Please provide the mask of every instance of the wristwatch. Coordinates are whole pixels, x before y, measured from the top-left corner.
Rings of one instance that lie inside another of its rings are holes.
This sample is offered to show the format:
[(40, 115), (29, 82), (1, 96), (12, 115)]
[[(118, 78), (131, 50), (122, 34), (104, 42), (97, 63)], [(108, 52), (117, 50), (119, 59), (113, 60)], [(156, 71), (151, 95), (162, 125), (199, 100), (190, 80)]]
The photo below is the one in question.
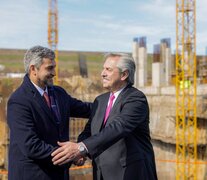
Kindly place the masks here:
[(79, 145), (78, 149), (81, 155), (86, 155), (87, 151), (85, 146), (81, 143), (79, 143)]

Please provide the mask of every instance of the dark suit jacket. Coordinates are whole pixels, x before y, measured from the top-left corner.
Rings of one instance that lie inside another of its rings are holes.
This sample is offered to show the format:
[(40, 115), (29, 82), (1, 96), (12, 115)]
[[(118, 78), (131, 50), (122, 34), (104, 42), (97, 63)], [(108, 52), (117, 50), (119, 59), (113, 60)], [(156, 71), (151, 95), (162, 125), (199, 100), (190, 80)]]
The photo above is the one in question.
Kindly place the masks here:
[(69, 179), (68, 170), (68, 165), (62, 166), (53, 166), (51, 159), (51, 154), (57, 147), (57, 141), (69, 141), (69, 117), (89, 117), (91, 110), (91, 104), (82, 102), (69, 96), (65, 90), (60, 87), (56, 86), (53, 87), (54, 93), (59, 107), (61, 119), (61, 122), (58, 126), (54, 115), (49, 108), (43, 98), (31, 82), (27, 75), (26, 75), (22, 84), (11, 96), (8, 102), (7, 115), (8, 124), (10, 129), (9, 165), (9, 180), (63, 180)]
[(128, 85), (119, 95), (110, 113), (105, 127), (102, 127), (105, 112), (110, 93), (106, 93), (95, 98), (92, 115), (85, 127), (84, 131), (79, 135), (79, 141), (83, 141), (88, 149), (89, 156), (91, 156), (93, 160), (93, 164), (94, 180), (101, 180), (101, 175), (104, 180), (155, 180), (157, 179), (153, 149), (150, 141), (149, 122), (149, 109), (146, 97), (142, 92)]

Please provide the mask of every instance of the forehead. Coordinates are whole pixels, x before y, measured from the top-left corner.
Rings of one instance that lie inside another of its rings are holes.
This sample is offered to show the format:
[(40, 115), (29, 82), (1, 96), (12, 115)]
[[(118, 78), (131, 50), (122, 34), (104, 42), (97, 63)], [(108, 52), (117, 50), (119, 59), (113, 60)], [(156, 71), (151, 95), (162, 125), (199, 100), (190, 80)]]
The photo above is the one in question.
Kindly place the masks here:
[(114, 57), (109, 57), (105, 60), (104, 67), (116, 67), (116, 66), (119, 61), (119, 57), (117, 56), (112, 56)]
[(52, 60), (48, 58), (43, 58), (42, 65), (51, 66), (55, 66), (56, 64), (55, 60)]

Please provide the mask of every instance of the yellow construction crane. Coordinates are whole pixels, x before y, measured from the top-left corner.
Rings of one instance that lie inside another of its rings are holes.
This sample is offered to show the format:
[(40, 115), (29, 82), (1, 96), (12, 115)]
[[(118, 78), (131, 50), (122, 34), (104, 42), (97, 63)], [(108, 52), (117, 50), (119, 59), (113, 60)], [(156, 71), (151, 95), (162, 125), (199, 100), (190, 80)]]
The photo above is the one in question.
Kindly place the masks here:
[(51, 49), (55, 51), (56, 59), (55, 58), (56, 64), (56, 71), (55, 84), (58, 84), (58, 51), (57, 47), (58, 43), (58, 15), (57, 0), (49, 0), (48, 3), (49, 3), (48, 18), (48, 44)]
[(196, 78), (197, 80), (196, 71), (196, 13), (195, 8), (196, 4), (196, 0), (176, 0), (176, 156), (177, 160), (176, 167), (176, 179), (179, 180), (191, 179), (196, 180), (197, 178), (197, 169), (196, 165), (197, 155), (197, 127), (196, 104)]

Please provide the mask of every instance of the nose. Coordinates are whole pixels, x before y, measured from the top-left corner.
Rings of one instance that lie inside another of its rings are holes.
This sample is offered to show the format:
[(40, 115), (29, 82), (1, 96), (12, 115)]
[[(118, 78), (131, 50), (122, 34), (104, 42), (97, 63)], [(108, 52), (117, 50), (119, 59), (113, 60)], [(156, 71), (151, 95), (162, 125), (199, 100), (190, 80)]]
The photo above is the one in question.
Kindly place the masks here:
[(53, 76), (53, 77), (56, 76), (56, 68), (54, 67), (51, 73)]
[(106, 76), (105, 69), (103, 69), (101, 73), (101, 77), (105, 77)]

